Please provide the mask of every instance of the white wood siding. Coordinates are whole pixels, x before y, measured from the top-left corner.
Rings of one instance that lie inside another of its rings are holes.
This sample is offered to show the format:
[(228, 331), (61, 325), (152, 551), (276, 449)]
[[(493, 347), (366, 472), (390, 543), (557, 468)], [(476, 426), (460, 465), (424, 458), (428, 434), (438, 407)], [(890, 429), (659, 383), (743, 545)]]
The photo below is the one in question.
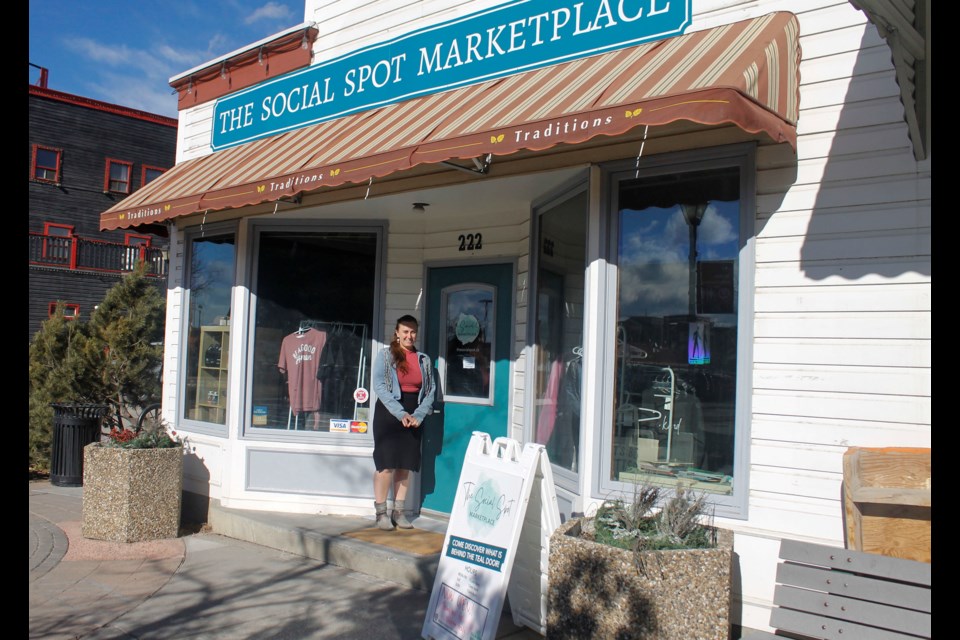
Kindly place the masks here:
[(759, 551), (755, 543), (768, 536), (812, 539), (842, 546), (844, 533), (840, 495), (843, 454), (849, 446), (931, 446), (930, 163), (914, 161), (889, 50), (862, 13), (846, 2), (811, 1), (802, 3), (742, 2), (762, 13), (776, 9), (794, 10), (801, 22), (801, 92), (797, 158), (794, 162), (784, 145), (762, 147), (758, 152), (756, 255), (749, 519), (730, 526), (739, 527), (738, 546), (744, 578), (740, 599), (743, 626), (767, 628), (774, 581), (760, 577), (773, 574), (777, 550)]

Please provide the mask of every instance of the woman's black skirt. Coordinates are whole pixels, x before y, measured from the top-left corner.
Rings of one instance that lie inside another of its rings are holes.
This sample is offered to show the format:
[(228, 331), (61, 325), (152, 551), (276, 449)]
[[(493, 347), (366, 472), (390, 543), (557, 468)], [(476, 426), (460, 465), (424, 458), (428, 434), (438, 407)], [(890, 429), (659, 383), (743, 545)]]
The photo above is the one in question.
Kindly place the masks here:
[[(421, 442), (423, 426), (407, 428), (389, 412), (378, 398), (375, 408), (373, 423), (374, 448), (373, 458), (377, 472), (387, 469), (405, 469), (416, 472), (420, 471), (421, 461)], [(400, 401), (406, 412), (411, 416), (417, 407), (418, 392), (403, 392)]]

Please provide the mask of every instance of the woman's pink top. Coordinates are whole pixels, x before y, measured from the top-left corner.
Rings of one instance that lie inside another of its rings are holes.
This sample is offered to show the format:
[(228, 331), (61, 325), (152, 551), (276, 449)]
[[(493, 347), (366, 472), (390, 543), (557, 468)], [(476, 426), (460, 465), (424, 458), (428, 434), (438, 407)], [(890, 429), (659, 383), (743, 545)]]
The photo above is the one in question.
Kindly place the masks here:
[(414, 350), (406, 352), (406, 356), (407, 372), (405, 373), (398, 369), (397, 373), (400, 386), (402, 392), (418, 392), (422, 386), (422, 373), (420, 369), (417, 352)]

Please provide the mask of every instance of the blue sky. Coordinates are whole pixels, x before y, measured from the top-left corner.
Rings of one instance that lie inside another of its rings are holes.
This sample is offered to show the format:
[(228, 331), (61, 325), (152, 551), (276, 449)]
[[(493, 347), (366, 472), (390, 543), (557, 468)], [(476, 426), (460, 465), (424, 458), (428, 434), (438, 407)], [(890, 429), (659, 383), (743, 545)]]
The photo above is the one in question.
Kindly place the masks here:
[[(29, 0), (29, 63), (48, 69), (48, 88), (171, 117), (177, 117), (177, 98), (169, 84), (170, 78), (205, 62), (301, 23), (304, 15), (304, 0), (183, 0), (124, 2), (117, 0)], [(29, 83), (36, 83), (39, 73), (32, 65), (29, 69)]]

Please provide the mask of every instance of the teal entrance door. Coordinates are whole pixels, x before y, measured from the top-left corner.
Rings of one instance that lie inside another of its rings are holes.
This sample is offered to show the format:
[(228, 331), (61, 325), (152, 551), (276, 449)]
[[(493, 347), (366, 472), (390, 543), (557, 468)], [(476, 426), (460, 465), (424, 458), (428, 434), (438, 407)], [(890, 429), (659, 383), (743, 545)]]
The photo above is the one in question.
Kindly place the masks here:
[(443, 396), (442, 411), (430, 417), (423, 436), (423, 461), (420, 478), (422, 507), (440, 513), (451, 513), (466, 448), (474, 431), (485, 431), (493, 439), (507, 435), (510, 374), (510, 345), (512, 329), (513, 264), (508, 264), (428, 268), (425, 339), (424, 347), (436, 364)]

